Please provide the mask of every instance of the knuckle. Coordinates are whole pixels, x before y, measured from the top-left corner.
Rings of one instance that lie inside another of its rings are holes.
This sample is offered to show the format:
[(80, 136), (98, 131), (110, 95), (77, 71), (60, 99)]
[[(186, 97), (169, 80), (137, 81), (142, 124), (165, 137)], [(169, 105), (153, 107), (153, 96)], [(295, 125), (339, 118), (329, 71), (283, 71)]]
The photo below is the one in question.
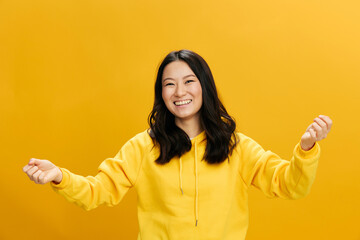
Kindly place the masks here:
[(36, 182), (37, 184), (38, 180), (38, 176), (34, 174), (32, 177), (34, 182)]
[(26, 173), (29, 178), (32, 179), (32, 175), (27, 172), (28, 173)]
[(38, 178), (34, 178), (34, 182), (37, 184), (39, 184), (39, 179)]

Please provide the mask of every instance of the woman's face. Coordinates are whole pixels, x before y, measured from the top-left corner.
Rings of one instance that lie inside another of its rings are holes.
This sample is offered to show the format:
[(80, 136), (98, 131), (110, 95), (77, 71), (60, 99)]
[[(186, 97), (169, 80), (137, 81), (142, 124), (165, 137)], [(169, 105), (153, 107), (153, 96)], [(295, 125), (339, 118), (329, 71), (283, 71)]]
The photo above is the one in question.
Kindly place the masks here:
[(181, 121), (194, 120), (199, 120), (200, 111), (199, 111), (202, 105), (202, 90), (201, 85), (199, 80), (191, 69), (186, 62), (182, 61), (173, 61), (164, 68), (162, 80), (162, 97), (166, 106), (171, 113), (175, 116), (175, 122)]

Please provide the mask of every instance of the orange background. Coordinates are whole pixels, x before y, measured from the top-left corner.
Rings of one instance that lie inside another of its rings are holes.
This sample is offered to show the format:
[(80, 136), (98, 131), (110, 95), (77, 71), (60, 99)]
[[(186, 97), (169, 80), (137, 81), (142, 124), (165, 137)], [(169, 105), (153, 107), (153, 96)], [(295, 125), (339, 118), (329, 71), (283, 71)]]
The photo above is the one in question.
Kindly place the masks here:
[(147, 127), (147, 117), (152, 107), (154, 94), (153, 89), (157, 66), (168, 52), (185, 48), (199, 53), (208, 63), (213, 72), (220, 96), (231, 115), (236, 118), (239, 130), (255, 140), (266, 149), (271, 150), (286, 159), (290, 159), (294, 147), (308, 126), (318, 114), (330, 115), (334, 123), (331, 133), (320, 144), (322, 153), (315, 182), (309, 196), (296, 201), (276, 199), (269, 200), (256, 188), (250, 190), (250, 223), (247, 240), (268, 239), (348, 239), (360, 239), (359, 224), (360, 181), (359, 177), (360, 115), (360, 28), (359, 1), (317, 1), (203, 0), (147, 1), (143, 0), (125, 1), (87, 1), (3, 0), (0, 5), (0, 136), (2, 169), (0, 176), (1, 198), (0, 239), (124, 239), (136, 239), (138, 229), (135, 191), (130, 190), (120, 205), (112, 208), (103, 206), (88, 212), (68, 202), (52, 191), (49, 185), (35, 185), (21, 170), (31, 157), (47, 159), (80, 175), (96, 175), (97, 166), (107, 157), (113, 157), (126, 141)]

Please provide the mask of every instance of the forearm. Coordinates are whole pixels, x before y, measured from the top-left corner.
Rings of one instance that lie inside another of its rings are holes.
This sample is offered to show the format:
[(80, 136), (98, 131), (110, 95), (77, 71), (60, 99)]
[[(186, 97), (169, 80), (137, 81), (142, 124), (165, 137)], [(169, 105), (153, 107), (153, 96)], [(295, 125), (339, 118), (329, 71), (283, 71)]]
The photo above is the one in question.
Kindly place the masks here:
[(312, 185), (315, 179), (318, 163), (320, 156), (320, 148), (319, 144), (315, 143), (309, 150), (305, 150), (301, 147), (300, 143), (296, 145), (291, 162), (292, 168), (290, 174), (296, 174), (300, 176), (296, 183), (290, 190), (290, 195), (292, 199), (296, 199), (301, 198), (307, 195), (310, 191)]
[(50, 183), (53, 190), (63, 196), (67, 200), (76, 204), (86, 210), (90, 210), (95, 208), (102, 204), (110, 206), (116, 205), (126, 193), (128, 189), (124, 187), (118, 186), (114, 186), (112, 182), (107, 179), (106, 173), (100, 172), (95, 176), (88, 176), (86, 177), (74, 174), (64, 168), (60, 168), (63, 174), (63, 178), (60, 184)]

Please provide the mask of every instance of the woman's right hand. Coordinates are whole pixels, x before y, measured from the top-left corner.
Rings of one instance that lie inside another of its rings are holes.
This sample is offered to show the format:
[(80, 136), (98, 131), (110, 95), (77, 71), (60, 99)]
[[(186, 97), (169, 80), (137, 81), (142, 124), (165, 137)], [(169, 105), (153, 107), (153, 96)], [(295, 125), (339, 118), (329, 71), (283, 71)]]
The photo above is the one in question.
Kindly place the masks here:
[(32, 158), (31, 158), (29, 162), (26, 166), (23, 167), (23, 171), (27, 174), (29, 178), (37, 184), (45, 184), (52, 181), (56, 184), (59, 184), (62, 180), (62, 173), (60, 169), (55, 165), (49, 161), (47, 160), (43, 160)]

